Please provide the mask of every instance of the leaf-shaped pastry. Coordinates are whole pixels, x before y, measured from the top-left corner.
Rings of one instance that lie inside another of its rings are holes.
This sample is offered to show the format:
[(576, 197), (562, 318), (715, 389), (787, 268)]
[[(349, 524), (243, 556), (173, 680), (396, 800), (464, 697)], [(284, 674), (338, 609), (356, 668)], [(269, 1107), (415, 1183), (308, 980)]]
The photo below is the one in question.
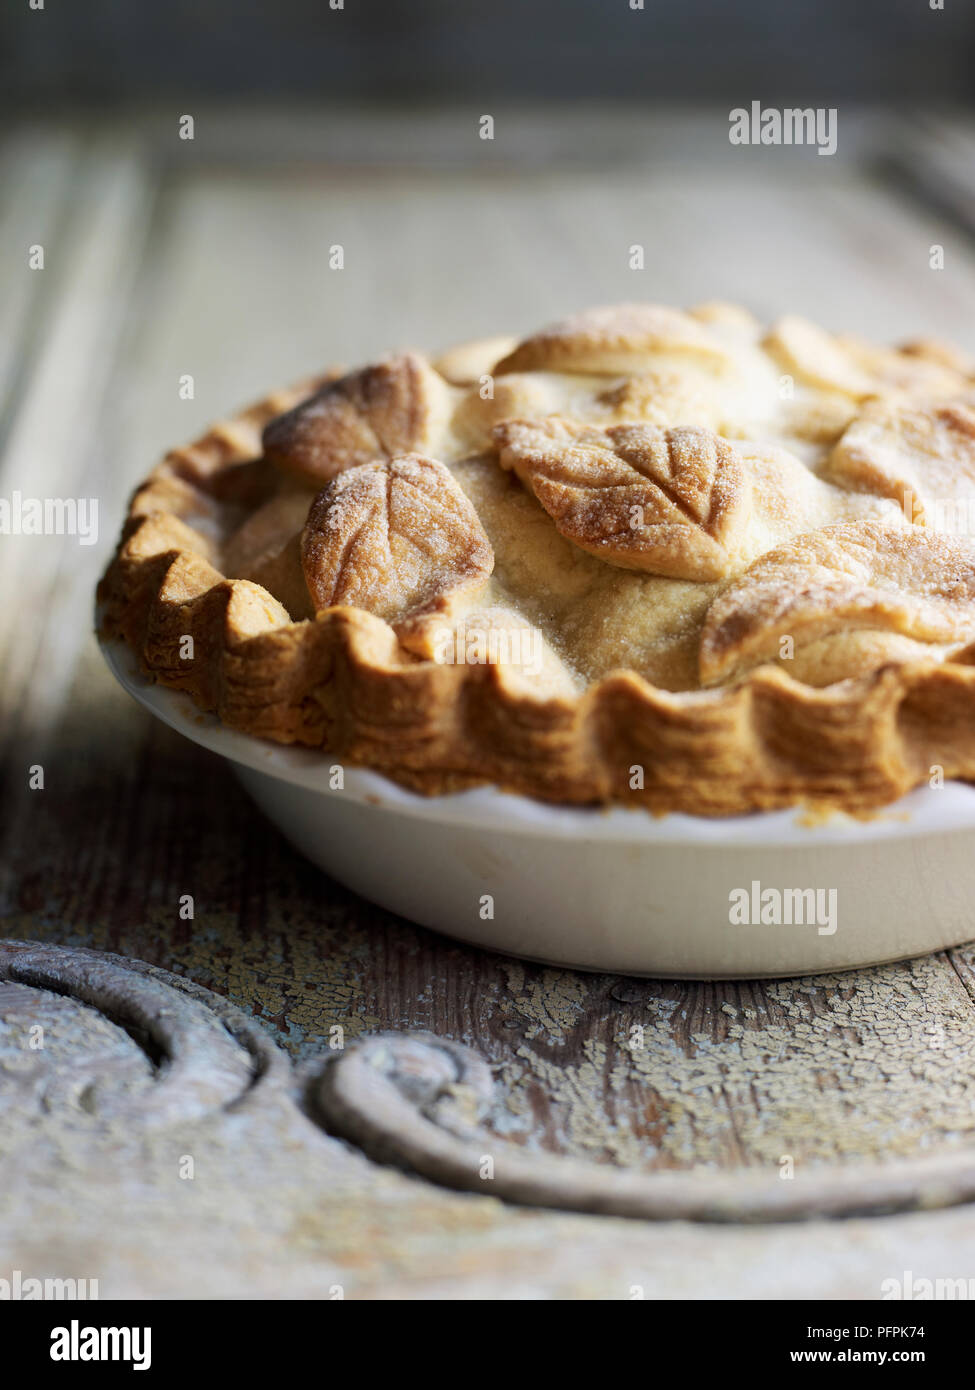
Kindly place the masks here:
[(696, 374), (657, 370), (606, 385), (596, 394), (587, 414), (597, 424), (636, 422), (665, 427), (696, 425), (710, 428), (715, 425), (721, 409), (721, 397), (701, 389), (701, 380)]
[(956, 345), (948, 341), (926, 337), (918, 337), (902, 344), (895, 350), (901, 355), (913, 361), (924, 362), (965, 378), (975, 378), (975, 360)]
[(763, 344), (789, 373), (794, 374), (803, 382), (822, 389), (842, 392), (857, 400), (877, 392), (878, 384), (858, 363), (854, 355), (840, 340), (817, 325), (799, 316), (784, 316), (773, 325)]
[(311, 498), (306, 490), (288, 487), (283, 489), (247, 515), (244, 521), (228, 538), (222, 548), (221, 561), (224, 573), (231, 577), (249, 577), (249, 569), (269, 556), (281, 550), (295, 536), (300, 533), (308, 514)]
[(221, 566), (227, 577), (251, 580), (261, 585), (282, 602), (295, 620), (308, 617), (313, 610), (302, 573), (299, 544), (302, 528), (307, 517), (311, 499), (306, 489), (287, 488), (253, 512), (229, 538), (222, 551)]
[(880, 397), (903, 395), (916, 399), (943, 399), (960, 396), (970, 385), (966, 373), (949, 364), (924, 355), (872, 344), (853, 335), (843, 334), (836, 339), (838, 343), (876, 384), (874, 389)]
[(739, 455), (729, 443), (706, 428), (687, 427), (665, 430), (651, 425), (620, 425), (604, 430), (561, 419), (540, 421), (506, 421), (494, 431), (502, 466), (513, 470), (551, 516), (560, 533), (582, 549), (615, 566), (685, 579), (710, 580), (722, 577), (730, 567), (750, 511), (750, 486)]
[(496, 375), (537, 370), (612, 375), (627, 375), (646, 371), (653, 356), (673, 356), (713, 371), (723, 371), (733, 364), (727, 347), (699, 320), (676, 309), (651, 304), (631, 303), (592, 309), (562, 321), (527, 338), (493, 368)]
[(268, 423), (263, 434), (264, 455), (283, 472), (309, 486), (319, 488), (346, 468), (413, 450), (441, 455), (448, 436), (455, 392), (420, 356), (409, 352), (327, 383), (306, 401)]
[(314, 499), (302, 536), (301, 555), (306, 584), (317, 612), (336, 604), (362, 608), (394, 625), (403, 644), (425, 652), (428, 620), (448, 615), (460, 600), (473, 598), (485, 585), (495, 563), (491, 545), (470, 502), (443, 463), (411, 453), (385, 462), (362, 465), (343, 472)]
[(830, 455), (825, 476), (838, 484), (858, 491), (871, 492), (894, 500), (909, 520), (951, 533), (975, 535), (975, 411), (963, 404), (902, 406), (879, 403), (868, 406), (850, 425)]
[(867, 631), (888, 633), (920, 643), (948, 645), (975, 638), (975, 549), (918, 527), (889, 527), (877, 521), (836, 524), (798, 536), (763, 556), (714, 600), (706, 616), (700, 643), (700, 675), (705, 686), (726, 681), (759, 664), (779, 658), (786, 637), (795, 649), (828, 638)]
[(587, 422), (596, 428), (629, 422), (666, 427), (681, 425), (715, 426), (721, 406), (715, 396), (701, 390), (699, 381), (677, 372), (655, 370), (636, 377), (612, 378), (582, 374), (537, 372), (514, 373), (496, 378), (491, 396), (483, 397), (477, 392), (470, 392), (455, 414), (455, 427), (469, 441), (471, 454), (491, 449), (492, 430), (506, 420), (543, 420), (553, 416)]
[(477, 385), (483, 375), (492, 375), (496, 363), (512, 351), (517, 344), (517, 339), (506, 335), (474, 340), (455, 345), (435, 358), (432, 364), (434, 369), (450, 383), (460, 386)]

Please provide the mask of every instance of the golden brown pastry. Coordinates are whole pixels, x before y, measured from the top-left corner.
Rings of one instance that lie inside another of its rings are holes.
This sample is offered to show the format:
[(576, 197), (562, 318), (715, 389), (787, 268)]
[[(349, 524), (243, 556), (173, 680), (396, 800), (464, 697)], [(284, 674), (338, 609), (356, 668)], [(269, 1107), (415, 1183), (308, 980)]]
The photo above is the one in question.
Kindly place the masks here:
[(712, 815), (812, 802), (859, 812), (891, 800), (941, 767), (945, 776), (975, 779), (975, 377), (963, 353), (925, 338), (898, 350), (831, 333), (792, 315), (766, 328), (734, 305), (711, 303), (686, 312), (642, 303), (588, 311), (522, 339), (481, 339), (428, 360), (413, 352), (278, 394), (166, 458), (136, 493), (117, 552), (100, 586), (102, 631), (129, 641), (155, 679), (184, 690), (234, 728), (376, 768), (426, 793), (485, 783), (559, 802), (618, 802)]

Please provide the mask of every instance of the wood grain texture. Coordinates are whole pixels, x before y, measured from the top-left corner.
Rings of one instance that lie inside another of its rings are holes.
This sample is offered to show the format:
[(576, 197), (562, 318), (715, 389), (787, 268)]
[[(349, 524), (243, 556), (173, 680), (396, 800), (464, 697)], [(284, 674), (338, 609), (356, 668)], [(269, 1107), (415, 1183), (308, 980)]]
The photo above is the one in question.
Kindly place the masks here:
[(479, 1054), (434, 1034), (378, 1033), (353, 1045), (323, 1070), (314, 1095), (332, 1131), (351, 1139), (379, 1161), (398, 1165), (461, 1191), (484, 1192), (530, 1206), (646, 1219), (746, 1223), (887, 1213), (958, 1205), (975, 1200), (975, 1149), (971, 1144), (905, 1161), (802, 1166), (789, 1174), (741, 1166), (727, 1174), (696, 1166), (690, 1173), (648, 1174), (637, 1163), (602, 1164), (573, 1157), (531, 1154), (492, 1135), (483, 1122), (495, 1095), (490, 1073)]
[[(160, 152), (154, 125), (130, 123), (125, 132), (21, 128), (0, 151), (5, 176), (0, 290), (10, 326), (0, 350), (0, 494), (98, 497), (99, 545), (58, 537), (2, 537), (0, 579), (10, 600), (0, 610), (0, 908), (7, 937), (112, 951), (173, 973), (240, 1008), (297, 1069), (281, 1116), (208, 1114), (187, 1139), (178, 1119), (161, 1156), (111, 1138), (72, 1138), (60, 1104), (46, 1118), (45, 1163), (13, 1159), (20, 1205), (0, 1204), (0, 1233), (16, 1267), (88, 1271), (118, 1292), (316, 1294), (341, 1284), (354, 1296), (627, 1296), (631, 1284), (663, 1294), (877, 1296), (881, 1279), (902, 1272), (967, 1278), (975, 1253), (971, 1210), (738, 1232), (533, 1212), (378, 1169), (302, 1115), (302, 1081), (316, 1074), (337, 1026), (349, 1040), (386, 1030), (426, 1031), (475, 1049), (496, 1082), (482, 1124), (499, 1143), (647, 1173), (749, 1174), (775, 1185), (788, 1158), (799, 1173), (828, 1173), (850, 1161), (895, 1163), (963, 1151), (975, 1130), (975, 950), (846, 975), (761, 983), (682, 984), (585, 975), (533, 966), (461, 947), (359, 900), (309, 867), (255, 812), (226, 768), (146, 717), (111, 683), (90, 637), (91, 593), (127, 493), (161, 450), (270, 386), (341, 359), (354, 363), (389, 348), (532, 326), (586, 303), (635, 296), (687, 303), (721, 294), (771, 314), (785, 304), (839, 327), (896, 338), (938, 332), (975, 348), (975, 259), (959, 225), (932, 216), (905, 183), (896, 194), (849, 162), (837, 170), (716, 162), (707, 179), (672, 167), (454, 170), (312, 166), (273, 172), (219, 149)], [(37, 983), (0, 984), (0, 1097), (12, 1145), (37, 1129), (37, 1077), (22, 1041), (30, 1019), (56, 1020), (55, 1071), (78, 1064), (137, 1094), (155, 1086), (151, 1056), (108, 1016)], [(207, 1156), (206, 1196), (185, 1200), (172, 1163), (194, 1145)], [(78, 1218), (69, 1231), (57, 1191), (67, 1172)], [(46, 270), (26, 270), (26, 244), (45, 243)], [(327, 271), (327, 246), (345, 244), (347, 271)], [(648, 271), (628, 271), (627, 250), (646, 242)], [(927, 268), (931, 241), (946, 245), (946, 271)], [(83, 1085), (64, 1103), (84, 1127)], [(181, 374), (195, 376), (195, 399), (178, 399)], [(29, 788), (28, 768), (43, 765), (44, 790)]]

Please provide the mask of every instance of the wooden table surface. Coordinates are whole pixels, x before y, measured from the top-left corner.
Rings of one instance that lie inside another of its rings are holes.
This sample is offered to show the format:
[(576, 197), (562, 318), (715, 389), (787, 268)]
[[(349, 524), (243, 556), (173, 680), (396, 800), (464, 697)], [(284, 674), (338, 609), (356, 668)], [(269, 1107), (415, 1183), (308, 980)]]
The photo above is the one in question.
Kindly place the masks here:
[[(884, 1279), (975, 1277), (975, 1211), (930, 1189), (899, 1204), (931, 1209), (788, 1223), (736, 1220), (735, 1193), (781, 1190), (787, 1178), (838, 1181), (855, 1209), (862, 1164), (881, 1163), (910, 1190), (916, 1163), (970, 1154), (975, 1126), (975, 946), (854, 974), (771, 982), (677, 983), (588, 975), (534, 966), (456, 945), (360, 900), (307, 865), (251, 807), (227, 767), (151, 719), (112, 683), (92, 638), (92, 595), (131, 489), (163, 450), (272, 386), (335, 361), (362, 362), (387, 349), (531, 328), (576, 307), (630, 297), (681, 303), (730, 297), (769, 317), (784, 307), (885, 339), (939, 333), (975, 350), (975, 130), (963, 122), (850, 117), (834, 160), (807, 151), (730, 150), (726, 113), (498, 112), (495, 142), (479, 142), (474, 109), (445, 112), (198, 112), (193, 142), (177, 139), (177, 112), (144, 112), (85, 122), (15, 125), (0, 144), (0, 474), (0, 495), (98, 498), (98, 544), (61, 537), (0, 537), (0, 681), (3, 807), (0, 883), (4, 939), (0, 947), (0, 1270), (98, 1279), (102, 1296), (541, 1297), (880, 1297)], [(391, 1124), (487, 1146), (499, 1163), (574, 1158), (584, 1173), (690, 1177), (731, 1204), (708, 1220), (629, 1219), (457, 1191), (374, 1158), (422, 1168), (380, 1135), (363, 1148), (341, 1136), (333, 1076), (354, 1079), (357, 1048), (378, 1076), (373, 1100)], [(428, 1041), (364, 1052), (366, 1037), (422, 1032), (473, 1050), (475, 1058)], [(631, 245), (646, 247), (646, 270), (628, 268)], [(330, 270), (328, 249), (344, 246), (345, 269)], [(29, 247), (44, 246), (44, 269), (28, 268)], [(944, 270), (929, 267), (933, 244), (944, 246)], [(99, 963), (88, 948), (125, 958)]]

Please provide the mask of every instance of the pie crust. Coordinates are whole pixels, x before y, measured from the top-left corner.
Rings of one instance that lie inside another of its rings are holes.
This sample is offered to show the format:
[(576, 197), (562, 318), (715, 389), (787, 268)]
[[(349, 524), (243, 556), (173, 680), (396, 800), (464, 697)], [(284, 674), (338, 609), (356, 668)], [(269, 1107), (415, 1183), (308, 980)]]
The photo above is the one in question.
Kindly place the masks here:
[(465, 343), (432, 360), (410, 351), (348, 374), (336, 371), (274, 395), (166, 457), (134, 494), (120, 542), (99, 588), (101, 632), (131, 644), (148, 674), (248, 734), (320, 748), (329, 759), (374, 768), (426, 794), (486, 783), (555, 802), (632, 804), (652, 811), (720, 815), (806, 803), (864, 814), (923, 782), (975, 777), (975, 369), (958, 350), (923, 338), (896, 350), (833, 334), (792, 315), (765, 329), (741, 308), (716, 303), (684, 311), (642, 304), (588, 311), (527, 338)]

